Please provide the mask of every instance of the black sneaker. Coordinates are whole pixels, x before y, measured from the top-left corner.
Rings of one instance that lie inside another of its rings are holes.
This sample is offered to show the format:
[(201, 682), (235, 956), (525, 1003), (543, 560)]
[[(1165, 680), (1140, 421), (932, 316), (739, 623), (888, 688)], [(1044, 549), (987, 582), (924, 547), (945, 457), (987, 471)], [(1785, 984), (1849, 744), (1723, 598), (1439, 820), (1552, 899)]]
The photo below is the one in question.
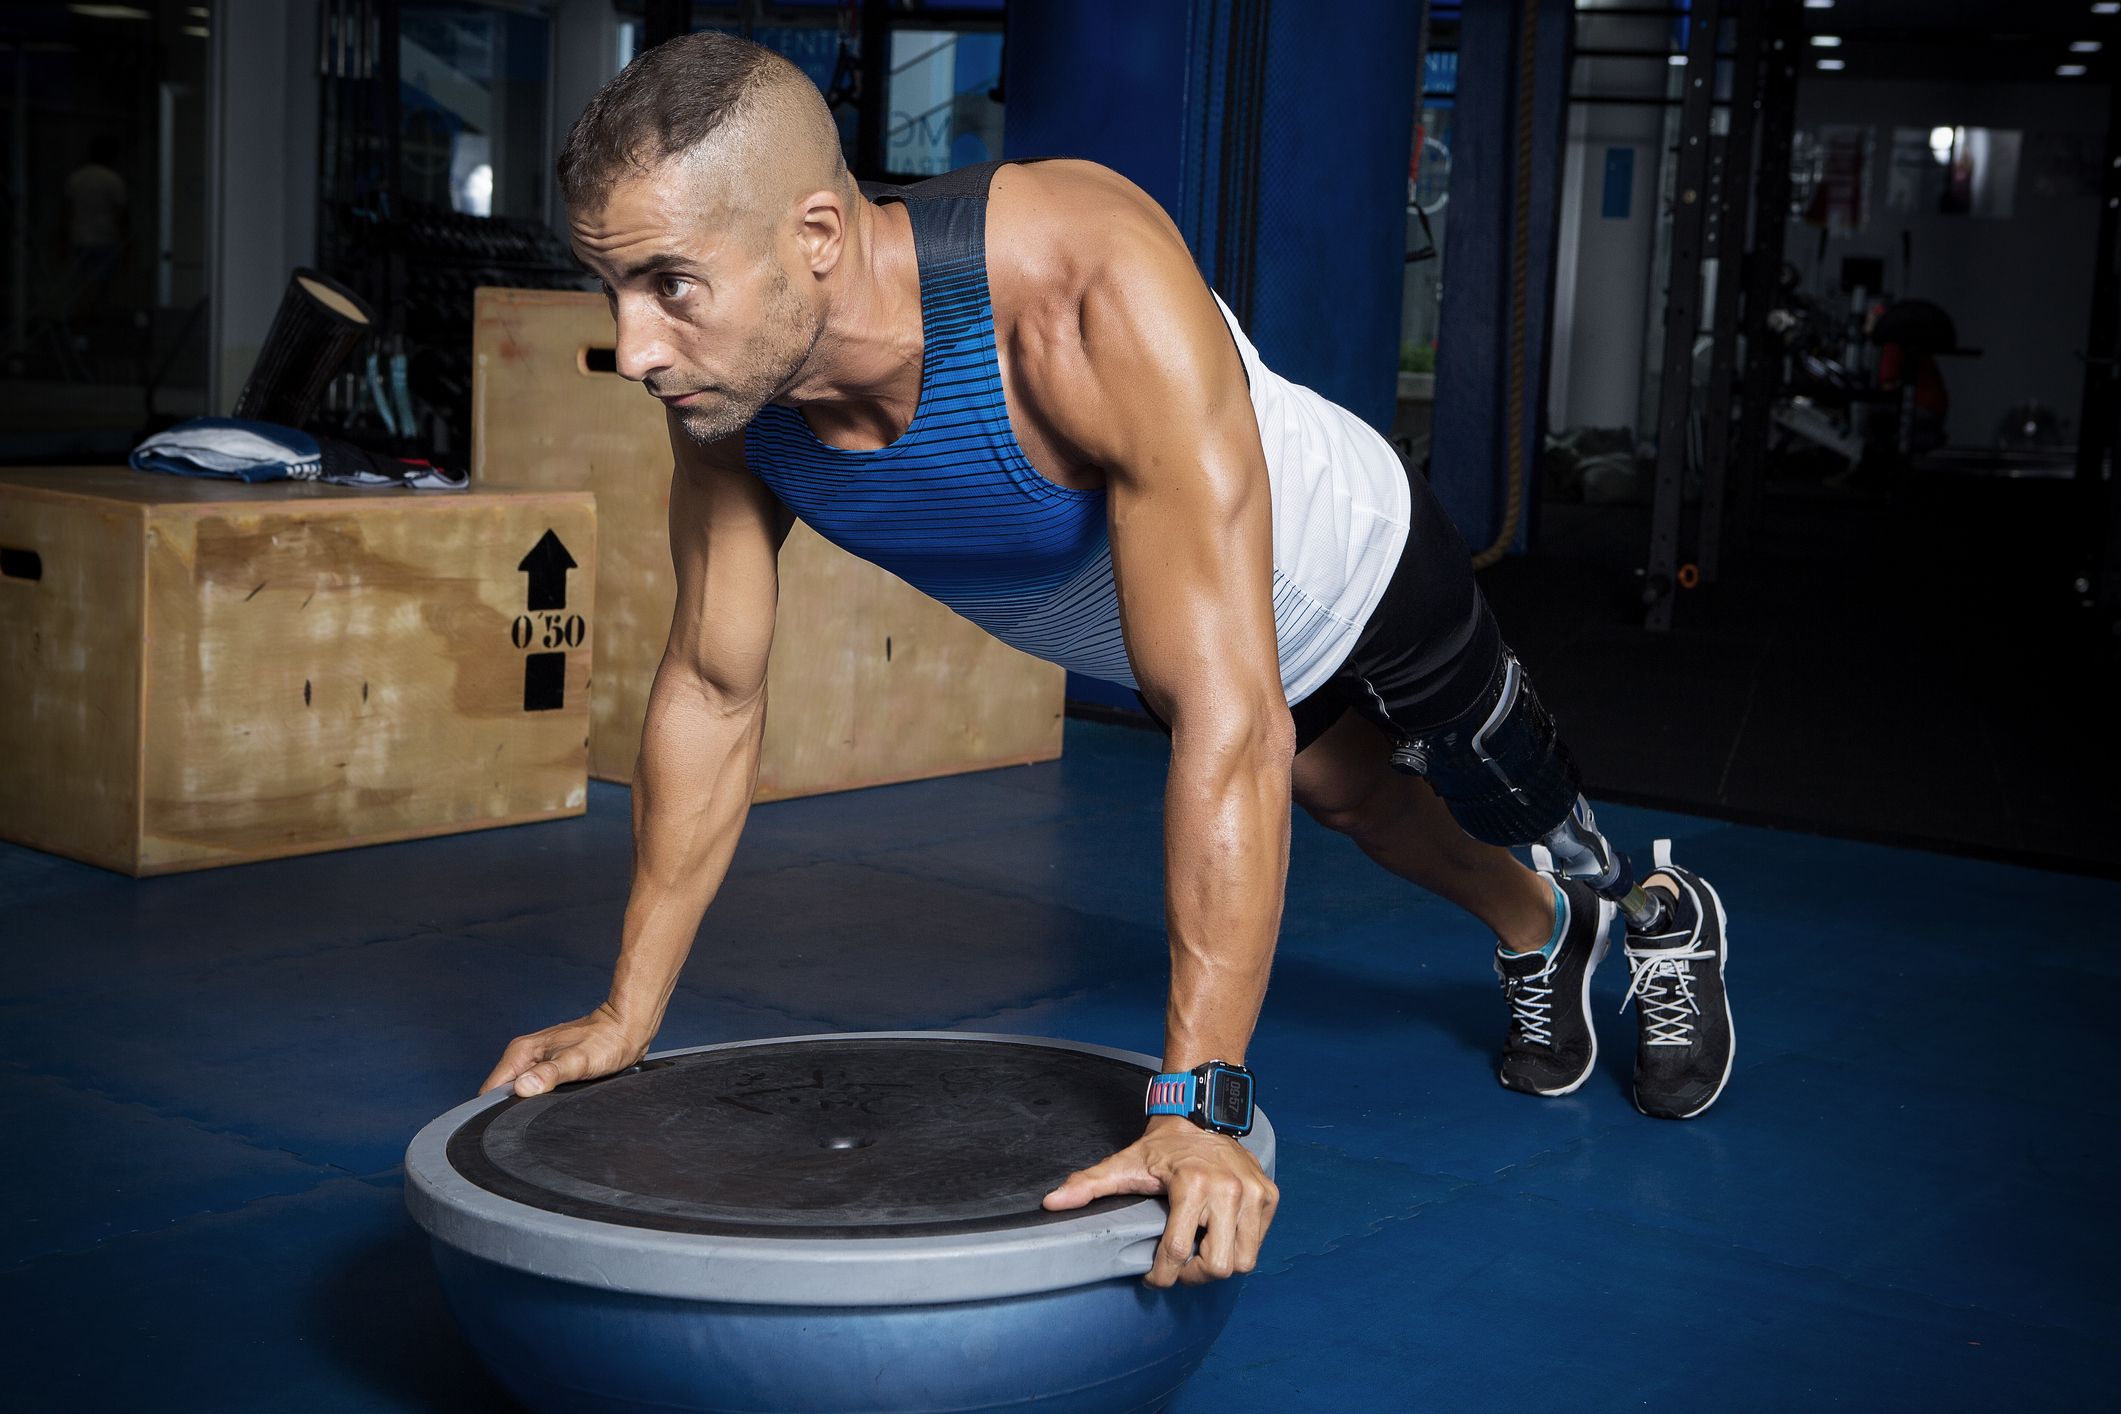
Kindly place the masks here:
[(1655, 867), (1679, 883), (1678, 897), (1666, 930), (1653, 934), (1628, 934), (1625, 947), (1632, 978), (1627, 1000), (1637, 1001), (1639, 1030), (1633, 1094), (1638, 1110), (1655, 1117), (1686, 1119), (1703, 1113), (1719, 1096), (1730, 1075), (1735, 1043), (1724, 980), (1727, 957), (1727, 918), (1719, 896), (1703, 878), (1671, 863), (1669, 840), (1657, 840), (1654, 849)]
[(1597, 1041), (1586, 1006), (1591, 975), (1606, 953), (1615, 906), (1584, 885), (1557, 877), (1543, 848), (1533, 847), (1542, 877), (1559, 884), (1567, 913), (1562, 937), (1551, 958), (1540, 952), (1515, 953), (1497, 946), (1494, 964), (1510, 1010), (1511, 1022), (1498, 1079), (1507, 1088), (1541, 1096), (1563, 1096), (1576, 1090), (1589, 1075), (1597, 1057)]

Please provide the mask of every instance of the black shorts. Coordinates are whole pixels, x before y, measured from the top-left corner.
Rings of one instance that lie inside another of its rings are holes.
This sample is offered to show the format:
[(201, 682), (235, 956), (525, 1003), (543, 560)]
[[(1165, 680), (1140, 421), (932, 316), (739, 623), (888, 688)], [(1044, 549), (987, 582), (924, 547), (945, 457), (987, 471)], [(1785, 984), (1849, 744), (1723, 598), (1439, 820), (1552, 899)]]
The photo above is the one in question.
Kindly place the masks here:
[(1473, 709), (1493, 675), (1503, 649), (1500, 631), (1475, 581), (1466, 544), (1430, 494), (1423, 478), (1415, 477), (1416, 508), (1405, 545), (1383, 595), (1341, 666), (1325, 684), (1291, 707), (1299, 752), (1326, 733), (1351, 706), (1395, 741), (1417, 737), (1460, 718)]
[[(1292, 707), (1298, 752), (1318, 740), (1352, 706), (1396, 742), (1418, 737), (1472, 712), (1494, 675), (1504, 647), (1498, 629), (1475, 581), (1466, 544), (1420, 475), (1412, 476), (1409, 534), (1385, 591), (1346, 658), (1330, 679)], [(1160, 727), (1169, 728), (1144, 699), (1143, 706)]]
[(1325, 684), (1291, 707), (1299, 752), (1321, 738), (1351, 707), (1376, 725), (1392, 745), (1392, 767), (1425, 778), (1468, 836), (1507, 848), (1539, 841), (1566, 822), (1579, 800), (1581, 774), (1521, 666), (1508, 650), (1473, 577), (1468, 549), (1421, 479), (1416, 477), (1409, 536), (1384, 594), (1340, 667)]

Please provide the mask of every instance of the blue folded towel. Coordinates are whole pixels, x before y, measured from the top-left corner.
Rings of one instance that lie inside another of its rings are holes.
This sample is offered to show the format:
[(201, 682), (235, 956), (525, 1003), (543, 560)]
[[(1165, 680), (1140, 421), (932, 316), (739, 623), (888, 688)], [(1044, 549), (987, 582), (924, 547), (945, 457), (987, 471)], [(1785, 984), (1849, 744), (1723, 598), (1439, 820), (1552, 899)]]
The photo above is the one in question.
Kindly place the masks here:
[(283, 479), (311, 480), (360, 487), (407, 487), (420, 490), (464, 490), (469, 478), (420, 461), (411, 461), (367, 451), (352, 444), (273, 423), (220, 417), (190, 419), (147, 438), (133, 450), (128, 461), (137, 470), (258, 482)]

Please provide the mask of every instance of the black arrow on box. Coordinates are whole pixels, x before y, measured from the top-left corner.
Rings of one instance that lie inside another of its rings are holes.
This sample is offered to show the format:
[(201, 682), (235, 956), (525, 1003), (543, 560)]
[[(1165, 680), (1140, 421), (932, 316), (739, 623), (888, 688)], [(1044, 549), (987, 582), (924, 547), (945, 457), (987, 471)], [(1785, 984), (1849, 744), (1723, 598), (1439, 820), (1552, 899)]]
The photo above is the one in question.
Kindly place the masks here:
[(577, 564), (553, 530), (548, 528), (533, 548), (518, 565), (519, 570), (528, 574), (528, 611), (561, 610), (566, 605), (566, 576)]
[[(548, 528), (517, 568), (528, 575), (527, 612), (564, 610), (566, 603), (566, 576), (577, 564), (553, 530)], [(524, 662), (524, 711), (556, 711), (564, 706), (566, 661), (565, 652), (531, 653)]]
[(565, 706), (566, 653), (562, 652), (541, 652), (528, 655), (525, 659), (523, 710), (527, 712), (558, 710)]

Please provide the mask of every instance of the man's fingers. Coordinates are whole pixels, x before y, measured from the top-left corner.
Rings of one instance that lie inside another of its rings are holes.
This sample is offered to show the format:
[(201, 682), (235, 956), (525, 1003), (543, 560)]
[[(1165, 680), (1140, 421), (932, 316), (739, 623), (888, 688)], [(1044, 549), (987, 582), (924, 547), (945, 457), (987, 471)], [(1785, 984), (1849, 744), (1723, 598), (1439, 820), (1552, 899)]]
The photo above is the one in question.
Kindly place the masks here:
[(543, 1033), (533, 1038), (518, 1066), (514, 1078), (515, 1092), (519, 1097), (538, 1094), (555, 1086), (581, 1077), (585, 1070), (576, 1032)]
[(484, 1094), (514, 1081), (521, 1073), (543, 1057), (541, 1036), (525, 1036), (516, 1038), (508, 1045), (500, 1061), (479, 1088), (478, 1093)]
[(1262, 1243), (1279, 1203), (1279, 1189), (1264, 1176), (1192, 1171), (1173, 1179), (1168, 1186), (1170, 1219), (1147, 1281), (1153, 1286), (1200, 1285), (1255, 1271)]
[(518, 1097), (538, 1094), (562, 1084), (591, 1079), (617, 1071), (639, 1060), (647, 1048), (606, 1002), (586, 1017), (515, 1038), (506, 1048), (499, 1064), (491, 1071), (479, 1091), (482, 1095), (512, 1084)]
[(1044, 1196), (1043, 1205), (1049, 1211), (1068, 1209), (1080, 1206), (1089, 1201), (1093, 1191), (1094, 1179), (1091, 1171), (1078, 1171), (1069, 1175), (1058, 1187)]
[(590, 1058), (578, 1043), (558, 1049), (551, 1057), (532, 1067), (516, 1079), (515, 1088), (518, 1096), (530, 1096), (542, 1093), (557, 1086), (586, 1078), (593, 1068)]
[(1195, 1180), (1202, 1200), (1201, 1227), (1205, 1228), (1192, 1261), (1180, 1270), (1179, 1279), (1193, 1285), (1223, 1279), (1233, 1274), (1239, 1247), (1238, 1220), (1246, 1196), (1244, 1186), (1236, 1177), (1218, 1177)]
[(1207, 1221), (1207, 1205), (1204, 1195), (1196, 1191), (1169, 1194), (1170, 1217), (1145, 1282), (1154, 1287), (1169, 1287), (1176, 1282), (1193, 1258), (1200, 1228)]
[(1249, 1187), (1238, 1210), (1236, 1234), (1236, 1253), (1233, 1265), (1235, 1273), (1250, 1273), (1256, 1268), (1258, 1255), (1278, 1201), (1278, 1194), (1270, 1183), (1263, 1182)]
[(1097, 1198), (1121, 1193), (1154, 1194), (1162, 1191), (1162, 1187), (1131, 1150), (1115, 1156), (1089, 1169), (1073, 1173), (1043, 1200), (1043, 1205), (1049, 1212), (1079, 1207)]

